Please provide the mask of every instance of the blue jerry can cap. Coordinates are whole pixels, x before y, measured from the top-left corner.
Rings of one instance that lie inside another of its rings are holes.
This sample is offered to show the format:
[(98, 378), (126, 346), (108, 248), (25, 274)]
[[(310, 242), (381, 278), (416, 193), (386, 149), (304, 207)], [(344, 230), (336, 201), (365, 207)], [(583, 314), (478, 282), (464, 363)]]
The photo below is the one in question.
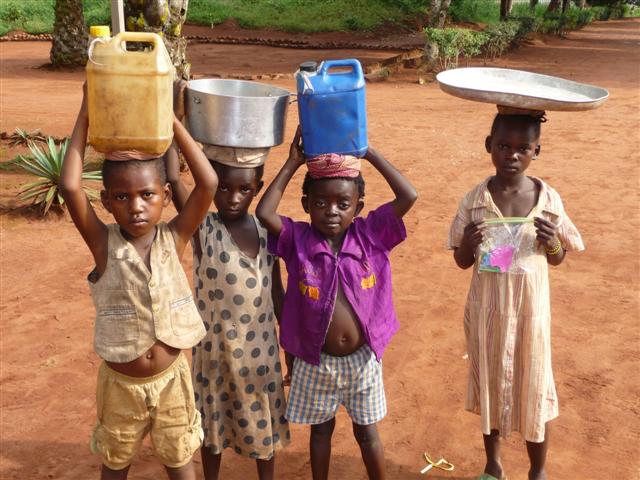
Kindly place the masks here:
[(299, 70), (302, 71), (311, 72), (315, 72), (317, 71), (318, 63), (314, 61), (305, 61), (299, 65)]

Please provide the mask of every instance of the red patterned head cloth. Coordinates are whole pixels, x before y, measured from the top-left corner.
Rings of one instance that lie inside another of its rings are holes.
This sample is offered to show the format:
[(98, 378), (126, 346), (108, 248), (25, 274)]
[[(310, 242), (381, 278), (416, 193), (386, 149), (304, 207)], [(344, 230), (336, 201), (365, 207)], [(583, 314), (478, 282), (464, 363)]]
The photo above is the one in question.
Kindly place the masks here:
[(142, 160), (142, 161), (155, 159), (160, 157), (163, 155), (150, 154), (136, 150), (124, 150), (122, 151), (115, 151), (106, 153), (105, 156), (106, 160), (117, 161)]
[(354, 178), (359, 175), (361, 167), (361, 160), (355, 156), (347, 155), (343, 155), (331, 153), (309, 158), (306, 161), (310, 176), (315, 179), (342, 177)]

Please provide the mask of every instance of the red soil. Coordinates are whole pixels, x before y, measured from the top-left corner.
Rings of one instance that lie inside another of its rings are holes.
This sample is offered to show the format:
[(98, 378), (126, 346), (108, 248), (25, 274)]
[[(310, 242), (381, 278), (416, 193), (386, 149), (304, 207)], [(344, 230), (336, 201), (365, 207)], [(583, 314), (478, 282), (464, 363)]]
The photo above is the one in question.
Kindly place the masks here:
[[(541, 157), (529, 169), (559, 190), (569, 214), (583, 234), (588, 251), (571, 255), (561, 267), (551, 269), (553, 318), (552, 335), (555, 374), (562, 414), (552, 425), (548, 467), (550, 478), (570, 480), (588, 478), (627, 479), (640, 476), (639, 296), (640, 256), (639, 164), (640, 100), (640, 21), (628, 20), (595, 24), (562, 40), (549, 39), (510, 53), (495, 63), (608, 87), (612, 96), (599, 110), (583, 113), (551, 113), (543, 131)], [(484, 460), (478, 417), (463, 411), (467, 369), (461, 317), (470, 273), (457, 269), (444, 246), (449, 223), (463, 194), (492, 172), (483, 144), (496, 107), (463, 101), (443, 94), (435, 84), (418, 85), (412, 72), (369, 86), (367, 95), (371, 142), (412, 179), (421, 197), (406, 221), (410, 238), (393, 253), (395, 301), (402, 326), (385, 355), (385, 380), (390, 414), (380, 425), (390, 479), (418, 479), (423, 450), (456, 464), (455, 473), (429, 472), (429, 478), (468, 480), (482, 471)], [(1, 428), (0, 477), (8, 479), (97, 479), (100, 460), (89, 453), (88, 439), (95, 421), (95, 376), (100, 361), (92, 351), (92, 321), (94, 313), (85, 278), (92, 265), (91, 256), (67, 216), (42, 222), (11, 211), (1, 215), (0, 389)], [(83, 72), (56, 72), (37, 68), (48, 61), (49, 43), (40, 42), (0, 43), (1, 130), (36, 129), (59, 137), (70, 133), (80, 101)], [(240, 68), (254, 74), (271, 73), (278, 56), (287, 55), (286, 67), (290, 70), (301, 60), (328, 55), (315, 51), (273, 51), (256, 47), (246, 55), (233, 55), (235, 47), (226, 45), (227, 57), (194, 52), (194, 72), (224, 72)], [(333, 444), (332, 479), (366, 478), (346, 414), (341, 410)], [(277, 457), (278, 479), (310, 478), (307, 427), (293, 427), (293, 444)], [(516, 434), (503, 443), (504, 466), (511, 479), (525, 479), (528, 466), (523, 440)], [(155, 479), (164, 474), (147, 443), (133, 463), (130, 479)], [(223, 478), (238, 479), (254, 478), (254, 463), (229, 452), (223, 456)], [(390, 191), (372, 168), (365, 166), (368, 207), (390, 199)], [(1, 172), (0, 203), (6, 211), (25, 176)], [(298, 200), (301, 179), (296, 177), (282, 204), (284, 213), (303, 219)], [(285, 145), (275, 148), (267, 165), (266, 179), (271, 179), (288, 151)], [(295, 104), (287, 123), (287, 138), (291, 138), (296, 125)], [(291, 78), (272, 82), (293, 91)], [(11, 158), (17, 151), (3, 147), (2, 158)], [(183, 265), (190, 272), (191, 259), (188, 252)]]

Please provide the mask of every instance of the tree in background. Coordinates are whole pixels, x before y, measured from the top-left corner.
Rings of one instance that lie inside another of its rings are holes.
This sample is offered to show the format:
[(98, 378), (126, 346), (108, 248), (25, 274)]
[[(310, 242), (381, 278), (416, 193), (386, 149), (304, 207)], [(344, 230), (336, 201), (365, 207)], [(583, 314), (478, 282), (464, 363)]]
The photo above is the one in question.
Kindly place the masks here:
[(436, 28), (443, 28), (446, 20), (448, 10), (452, 0), (430, 0), (429, 17), (428, 23), (429, 27)]
[(56, 0), (55, 5), (55, 18), (54, 23), (52, 47), (50, 51), (50, 57), (51, 63), (55, 66), (85, 66), (87, 58), (88, 41), (89, 37), (87, 28), (85, 22), (82, 7), (82, 0)]
[(551, 0), (547, 9), (547, 12), (552, 12), (558, 10), (560, 7), (563, 14), (566, 12), (569, 6), (570, 2), (570, 0)]
[(500, 5), (500, 19), (503, 21), (507, 20), (512, 8), (512, 0), (501, 0)]
[(176, 70), (176, 76), (185, 80), (189, 80), (190, 72), (190, 65), (186, 59), (186, 40), (181, 36), (182, 28), (187, 16), (188, 0), (124, 0), (125, 30), (130, 31), (139, 31), (156, 33), (162, 36)]

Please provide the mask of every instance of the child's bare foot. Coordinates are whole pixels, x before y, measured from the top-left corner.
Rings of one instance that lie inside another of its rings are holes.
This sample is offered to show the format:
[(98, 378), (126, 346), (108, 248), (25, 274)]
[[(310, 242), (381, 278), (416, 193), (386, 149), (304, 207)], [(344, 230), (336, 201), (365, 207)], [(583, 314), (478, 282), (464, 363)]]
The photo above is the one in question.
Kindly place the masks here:
[(484, 472), (500, 480), (503, 478), (503, 469), (501, 463), (496, 461), (488, 461), (485, 467)]
[(530, 470), (528, 474), (528, 479), (531, 480), (547, 480), (547, 478), (546, 471), (543, 469), (538, 471), (534, 471)]

